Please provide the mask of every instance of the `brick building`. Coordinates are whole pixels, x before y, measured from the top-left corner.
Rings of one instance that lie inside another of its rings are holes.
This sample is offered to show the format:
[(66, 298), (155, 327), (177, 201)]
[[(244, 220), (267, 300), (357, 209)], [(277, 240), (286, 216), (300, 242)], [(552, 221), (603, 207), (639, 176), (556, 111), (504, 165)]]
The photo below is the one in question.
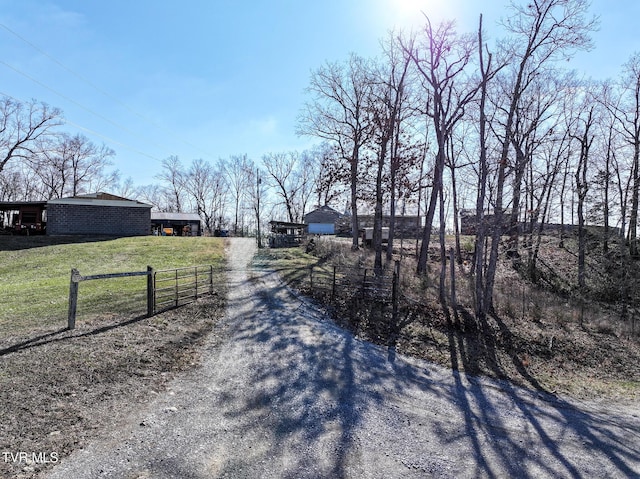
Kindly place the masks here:
[(93, 235), (132, 236), (149, 235), (151, 231), (151, 205), (101, 192), (91, 194), (51, 200), (47, 202), (47, 235)]

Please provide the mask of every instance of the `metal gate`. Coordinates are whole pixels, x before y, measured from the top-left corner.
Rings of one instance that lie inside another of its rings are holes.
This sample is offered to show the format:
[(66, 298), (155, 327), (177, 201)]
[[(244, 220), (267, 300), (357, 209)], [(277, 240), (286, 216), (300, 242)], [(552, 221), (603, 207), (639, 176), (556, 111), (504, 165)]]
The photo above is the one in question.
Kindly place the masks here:
[(200, 297), (206, 295), (213, 293), (213, 265), (202, 265), (204, 266), (187, 267), (163, 270), (152, 270), (153, 280), (153, 314), (183, 305), (196, 300)]

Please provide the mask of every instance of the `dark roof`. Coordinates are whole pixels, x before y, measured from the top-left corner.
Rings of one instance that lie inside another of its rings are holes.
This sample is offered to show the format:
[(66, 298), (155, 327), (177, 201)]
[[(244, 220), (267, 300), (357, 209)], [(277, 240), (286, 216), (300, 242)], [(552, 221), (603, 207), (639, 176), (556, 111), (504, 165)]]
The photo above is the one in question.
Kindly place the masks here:
[(304, 220), (306, 224), (314, 223), (333, 224), (339, 218), (343, 215), (336, 210), (326, 205), (325, 205), (305, 215)]
[(47, 201), (0, 201), (0, 211), (11, 211), (20, 209), (22, 207), (28, 206), (35, 207), (39, 207), (45, 209)]

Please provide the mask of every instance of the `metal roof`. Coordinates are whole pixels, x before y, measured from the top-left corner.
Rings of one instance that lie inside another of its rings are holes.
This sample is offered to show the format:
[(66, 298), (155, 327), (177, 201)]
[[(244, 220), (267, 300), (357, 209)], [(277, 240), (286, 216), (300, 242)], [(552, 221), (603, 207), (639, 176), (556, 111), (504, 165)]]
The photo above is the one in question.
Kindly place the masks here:
[(54, 205), (57, 204), (80, 205), (107, 206), (128, 207), (151, 208), (152, 206), (148, 204), (140, 202), (136, 200), (131, 200), (107, 193), (100, 192), (70, 197), (50, 200), (46, 203)]
[(155, 212), (151, 211), (151, 221), (157, 220), (176, 221), (199, 221), (201, 220), (198, 214), (194, 213), (183, 213), (161, 212)]

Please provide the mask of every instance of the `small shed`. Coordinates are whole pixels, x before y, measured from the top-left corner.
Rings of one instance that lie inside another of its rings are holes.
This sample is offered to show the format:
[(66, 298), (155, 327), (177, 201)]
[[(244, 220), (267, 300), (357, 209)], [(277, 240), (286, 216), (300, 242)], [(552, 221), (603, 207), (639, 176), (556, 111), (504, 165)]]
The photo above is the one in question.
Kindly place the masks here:
[(178, 213), (156, 212), (151, 212), (151, 227), (154, 235), (192, 236), (201, 236), (201, 220), (199, 215), (195, 213)]
[(310, 212), (304, 216), (304, 223), (308, 225), (308, 234), (336, 234), (336, 223), (343, 215), (336, 210), (326, 205), (325, 205)]
[(46, 231), (46, 201), (12, 201), (10, 202), (0, 202), (0, 231), (7, 233), (28, 235), (33, 234), (44, 234)]
[(307, 233), (307, 225), (303, 223), (295, 223), (279, 221), (270, 221), (271, 233), (269, 239), (269, 246), (273, 248), (288, 247), (294, 247), (298, 246), (306, 239)]

